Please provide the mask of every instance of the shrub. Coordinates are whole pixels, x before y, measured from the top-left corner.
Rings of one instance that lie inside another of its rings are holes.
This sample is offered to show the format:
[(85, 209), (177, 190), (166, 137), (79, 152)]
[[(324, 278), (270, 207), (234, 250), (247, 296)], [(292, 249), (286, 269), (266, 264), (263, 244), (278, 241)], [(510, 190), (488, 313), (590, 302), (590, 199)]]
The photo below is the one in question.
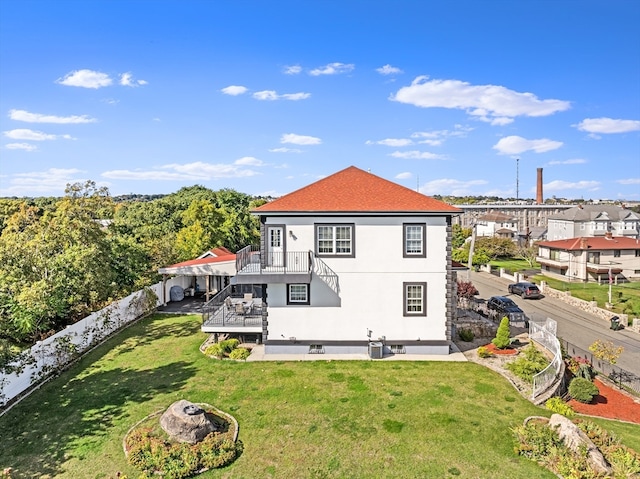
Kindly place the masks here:
[(225, 352), (224, 347), (220, 344), (222, 343), (216, 343), (209, 346), (204, 350), (205, 354), (209, 356), (213, 356), (219, 359), (221, 359), (225, 356)]
[(472, 330), (470, 329), (462, 328), (458, 330), (458, 335), (461, 340), (466, 342), (470, 342), (474, 340), (474, 334)]
[(252, 352), (245, 348), (236, 348), (229, 354), (229, 358), (231, 359), (238, 360), (246, 360)]
[(572, 418), (575, 416), (575, 412), (572, 407), (560, 398), (556, 396), (549, 399), (545, 402), (545, 408), (553, 412), (560, 414), (568, 418)]
[(509, 321), (508, 317), (503, 317), (497, 330), (496, 337), (492, 341), (496, 348), (501, 349), (507, 348), (510, 344), (510, 332)]
[(524, 381), (532, 381), (534, 376), (545, 369), (548, 364), (548, 360), (541, 351), (536, 348), (534, 344), (530, 343), (524, 350), (522, 356), (515, 360), (506, 364), (506, 368)]
[(579, 365), (578, 369), (575, 374), (577, 378), (578, 377), (579, 377), (592, 381), (595, 376), (595, 374), (590, 364), (586, 363), (583, 363)]
[(597, 386), (589, 380), (581, 377), (576, 377), (571, 380), (569, 387), (569, 392), (570, 396), (580, 402), (587, 403), (591, 403), (593, 399), (599, 392)]
[(492, 356), (492, 354), (490, 350), (485, 346), (482, 346), (478, 348), (477, 352), (479, 357), (482, 358), (487, 358)]

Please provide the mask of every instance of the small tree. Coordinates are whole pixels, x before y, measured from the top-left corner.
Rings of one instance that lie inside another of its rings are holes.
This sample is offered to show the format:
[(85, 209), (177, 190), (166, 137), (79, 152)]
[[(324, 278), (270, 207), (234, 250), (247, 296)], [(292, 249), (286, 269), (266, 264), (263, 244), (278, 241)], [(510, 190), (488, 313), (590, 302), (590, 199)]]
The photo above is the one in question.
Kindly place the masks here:
[(510, 334), (509, 317), (503, 317), (497, 330), (496, 337), (492, 341), (496, 348), (503, 349), (509, 346), (510, 342)]
[(608, 362), (612, 365), (616, 363), (619, 357), (624, 350), (624, 347), (620, 346), (616, 347), (611, 341), (605, 341), (597, 340), (587, 348), (592, 352), (597, 359), (603, 360)]

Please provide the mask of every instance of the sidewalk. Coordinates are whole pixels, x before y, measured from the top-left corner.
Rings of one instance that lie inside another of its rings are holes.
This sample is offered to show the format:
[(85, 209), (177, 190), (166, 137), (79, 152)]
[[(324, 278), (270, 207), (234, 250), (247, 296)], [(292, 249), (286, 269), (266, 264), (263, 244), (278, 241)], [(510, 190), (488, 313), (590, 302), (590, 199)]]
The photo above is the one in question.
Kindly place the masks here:
[(381, 359), (372, 359), (366, 354), (272, 354), (266, 355), (264, 351), (264, 345), (257, 345), (252, 348), (251, 355), (247, 358), (246, 362), (261, 361), (316, 361), (320, 360), (324, 361), (339, 360), (378, 361), (443, 361), (464, 362), (468, 361), (464, 354), (452, 343), (452, 353), (448, 355), (427, 355), (405, 354), (387, 355)]

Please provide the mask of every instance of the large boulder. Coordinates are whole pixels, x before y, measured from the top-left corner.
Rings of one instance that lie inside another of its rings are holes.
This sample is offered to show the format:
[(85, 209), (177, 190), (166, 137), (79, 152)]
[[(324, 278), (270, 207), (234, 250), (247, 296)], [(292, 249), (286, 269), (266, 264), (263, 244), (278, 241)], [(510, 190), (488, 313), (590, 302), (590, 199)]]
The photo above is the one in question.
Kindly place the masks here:
[(569, 419), (562, 415), (558, 414), (553, 414), (549, 421), (549, 426), (555, 429), (567, 447), (574, 451), (579, 452), (582, 448), (586, 448), (587, 452), (588, 461), (597, 473), (611, 474), (611, 467), (595, 444), (591, 440), (581, 429)]
[(192, 444), (202, 441), (209, 434), (217, 430), (216, 426), (205, 411), (197, 405), (185, 400), (179, 400), (171, 405), (160, 418), (161, 427), (175, 440)]

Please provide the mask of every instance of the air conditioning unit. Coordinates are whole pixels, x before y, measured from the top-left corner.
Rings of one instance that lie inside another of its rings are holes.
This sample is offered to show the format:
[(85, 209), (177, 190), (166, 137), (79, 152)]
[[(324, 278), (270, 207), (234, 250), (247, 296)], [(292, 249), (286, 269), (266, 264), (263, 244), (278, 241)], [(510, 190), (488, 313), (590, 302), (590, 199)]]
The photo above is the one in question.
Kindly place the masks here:
[(369, 354), (370, 358), (375, 359), (382, 359), (383, 357), (383, 343), (381, 342), (370, 342), (369, 345)]

